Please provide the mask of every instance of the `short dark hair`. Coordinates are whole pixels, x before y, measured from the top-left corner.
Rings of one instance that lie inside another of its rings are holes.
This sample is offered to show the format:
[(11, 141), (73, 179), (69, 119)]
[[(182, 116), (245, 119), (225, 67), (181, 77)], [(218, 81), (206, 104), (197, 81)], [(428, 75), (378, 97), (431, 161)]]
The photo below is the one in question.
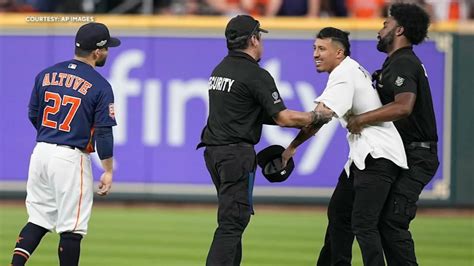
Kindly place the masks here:
[(93, 50), (85, 50), (78, 47), (75, 47), (75, 55), (79, 57), (87, 57), (91, 54)]
[(317, 34), (316, 38), (323, 39), (329, 38), (333, 41), (340, 43), (344, 48), (344, 55), (349, 56), (350, 56), (351, 52), (350, 51), (350, 44), (349, 39), (348, 37), (350, 33), (333, 27), (328, 27), (321, 29), (319, 33)]
[(389, 12), (389, 15), (395, 19), (399, 25), (403, 27), (404, 31), (403, 35), (413, 44), (416, 45), (424, 41), (427, 36), (428, 30), (430, 23), (430, 19), (428, 14), (423, 8), (418, 5), (414, 4), (400, 3), (391, 5)]

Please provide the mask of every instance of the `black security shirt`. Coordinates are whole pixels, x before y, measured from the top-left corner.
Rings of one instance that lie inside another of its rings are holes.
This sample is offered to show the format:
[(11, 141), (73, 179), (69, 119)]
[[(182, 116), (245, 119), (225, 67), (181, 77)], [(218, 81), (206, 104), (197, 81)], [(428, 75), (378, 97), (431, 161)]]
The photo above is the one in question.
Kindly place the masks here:
[(425, 68), (419, 59), (413, 51), (411, 47), (406, 47), (398, 50), (385, 60), (381, 73), (377, 78), (376, 86), (383, 104), (387, 104), (394, 101), (395, 95), (406, 92), (416, 93), (416, 101), (414, 105), (412, 113), (407, 117), (393, 122), (401, 136), (404, 143), (408, 144), (412, 142), (424, 142), (428, 141), (437, 142), (438, 138), (436, 128), (435, 116), (430, 88)]
[(286, 108), (277, 89), (275, 82), (271, 75), (265, 70), (261, 68), (253, 58), (245, 53), (236, 51), (230, 51), (228, 55), (219, 63), (213, 71), (209, 80), (209, 116), (201, 137), (201, 143), (205, 145), (222, 145), (234, 143), (244, 142), (252, 144), (257, 144), (260, 140), (263, 123), (269, 122), (269, 118), (275, 115)]

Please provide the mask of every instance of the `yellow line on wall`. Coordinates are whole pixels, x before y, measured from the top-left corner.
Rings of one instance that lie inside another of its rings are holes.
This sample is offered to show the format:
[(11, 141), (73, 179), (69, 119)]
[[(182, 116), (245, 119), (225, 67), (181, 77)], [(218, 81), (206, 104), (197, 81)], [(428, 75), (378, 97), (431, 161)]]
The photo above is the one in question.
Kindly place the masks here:
[[(229, 19), (228, 17), (218, 16), (179, 16), (139, 15), (99, 15), (79, 14), (75, 15), (69, 14), (49, 14), (37, 13), (29, 14), (7, 13), (0, 16), (0, 28), (21, 29), (48, 28), (77, 28), (79, 25), (92, 20), (104, 23), (113, 28), (130, 29), (167, 28), (171, 29), (175, 28), (188, 29), (223, 29)], [(382, 25), (383, 19), (365, 19), (343, 18), (301, 18), (275, 17), (273, 18), (259, 18), (263, 28), (282, 30), (314, 30), (329, 26), (337, 27), (345, 30), (376, 31), (380, 29)], [(460, 31), (474, 33), (474, 22), (462, 22), (449, 21), (432, 24), (431, 31), (446, 32), (456, 32)], [(81, 22), (62, 22), (64, 18), (69, 19), (81, 20)], [(42, 18), (51, 22), (37, 22)]]

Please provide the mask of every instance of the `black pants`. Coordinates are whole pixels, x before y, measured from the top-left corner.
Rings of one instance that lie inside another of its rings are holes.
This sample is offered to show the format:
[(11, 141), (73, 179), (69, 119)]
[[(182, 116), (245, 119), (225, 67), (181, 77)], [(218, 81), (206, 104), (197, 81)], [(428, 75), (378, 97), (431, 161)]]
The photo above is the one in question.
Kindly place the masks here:
[(409, 170), (403, 170), (393, 186), (382, 215), (379, 227), (382, 237), (383, 246), (387, 262), (389, 266), (408, 265), (418, 265), (416, 260), (414, 244), (409, 228), (410, 223), (415, 217), (417, 209), (416, 204), (423, 189), (432, 179), (438, 169), (439, 163), (437, 155), (437, 150), (434, 146), (430, 149), (420, 147), (418, 148), (406, 148)]
[[(388, 265), (392, 266), (417, 265), (413, 240), (409, 229), (409, 225), (416, 215), (417, 206), (416, 204), (423, 189), (431, 180), (435, 174), (439, 165), (436, 148), (427, 149), (425, 148), (411, 148), (405, 147), (409, 169), (400, 171), (400, 175), (394, 183), (388, 197), (380, 218), (379, 226), (379, 230), (385, 255)], [(337, 245), (342, 247), (343, 251), (338, 252), (331, 249), (332, 241), (331, 237), (329, 233), (330, 224), (326, 233), (325, 241), (318, 260), (317, 265), (321, 266), (328, 265), (350, 265), (351, 257), (351, 249), (354, 237), (347, 229), (338, 233), (339, 236)], [(340, 188), (338, 194), (344, 193), (349, 194), (351, 193), (349, 186), (345, 186), (344, 189)], [(347, 219), (341, 214), (339, 214), (341, 221), (337, 224), (347, 224)], [(332, 196), (335, 197), (338, 186)], [(345, 210), (340, 210), (342, 214)]]
[(243, 233), (250, 220), (251, 214), (253, 214), (252, 197), (255, 170), (256, 168), (256, 157), (255, 152), (252, 146), (210, 146), (205, 148), (204, 155), (206, 165), (217, 191), (218, 201), (218, 224), (207, 258), (206, 265), (211, 266), (236, 265), (240, 265), (242, 254), (242, 246), (241, 241)]
[(375, 159), (368, 155), (365, 161), (365, 170), (359, 170), (353, 163), (351, 166), (349, 179), (343, 170), (340, 176), (338, 183), (332, 196), (328, 208), (328, 218), (329, 222), (327, 228), (324, 246), (320, 253), (317, 265), (351, 265), (352, 251), (352, 243), (355, 236), (359, 244), (365, 266), (376, 266), (385, 265), (382, 244), (382, 240), (378, 228), (379, 219), (386, 200), (392, 185), (400, 173), (400, 168), (389, 160), (382, 158)]

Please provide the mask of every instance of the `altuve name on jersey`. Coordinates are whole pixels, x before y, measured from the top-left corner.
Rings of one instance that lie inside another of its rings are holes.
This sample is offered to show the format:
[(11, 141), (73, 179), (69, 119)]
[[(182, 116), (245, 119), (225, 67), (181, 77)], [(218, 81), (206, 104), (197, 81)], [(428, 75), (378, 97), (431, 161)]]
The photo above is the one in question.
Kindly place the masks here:
[(235, 80), (230, 79), (230, 78), (219, 77), (215, 76), (211, 76), (209, 79), (209, 90), (215, 90), (229, 92), (231, 91), (231, 88)]
[(51, 73), (45, 73), (43, 79), (42, 86), (63, 86), (67, 88), (71, 88), (75, 90), (84, 95), (86, 95), (88, 91), (92, 86), (92, 84), (86, 80), (77, 76), (70, 74), (59, 72), (53, 72)]

